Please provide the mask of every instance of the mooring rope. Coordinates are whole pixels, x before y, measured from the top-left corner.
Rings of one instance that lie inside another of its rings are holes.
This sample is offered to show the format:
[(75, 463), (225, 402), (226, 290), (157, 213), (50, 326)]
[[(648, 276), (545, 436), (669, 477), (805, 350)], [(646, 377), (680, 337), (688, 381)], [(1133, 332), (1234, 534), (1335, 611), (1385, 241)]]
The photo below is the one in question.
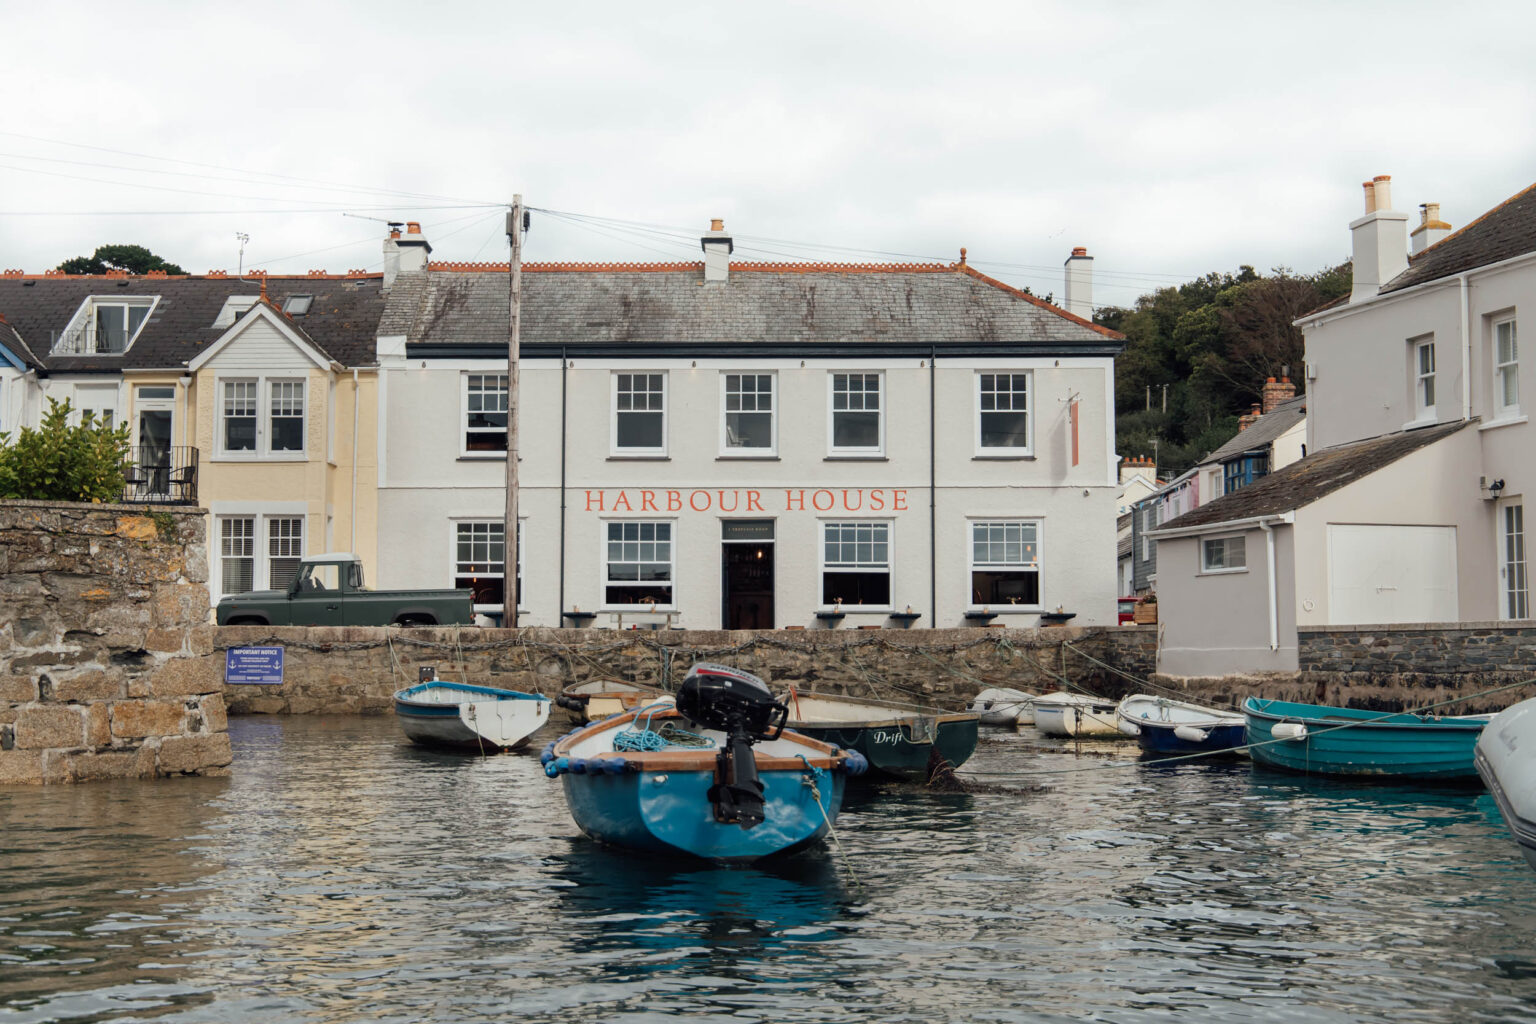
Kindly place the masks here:
[(862, 886), (843, 847), (834, 825), (826, 810), (821, 798), (818, 781), (824, 775), (823, 771), (812, 765), (804, 754), (798, 755), (808, 771), (802, 778), (803, 784), (808, 786), (825, 823), (843, 864), (844, 868), (857, 891), (862, 891)]

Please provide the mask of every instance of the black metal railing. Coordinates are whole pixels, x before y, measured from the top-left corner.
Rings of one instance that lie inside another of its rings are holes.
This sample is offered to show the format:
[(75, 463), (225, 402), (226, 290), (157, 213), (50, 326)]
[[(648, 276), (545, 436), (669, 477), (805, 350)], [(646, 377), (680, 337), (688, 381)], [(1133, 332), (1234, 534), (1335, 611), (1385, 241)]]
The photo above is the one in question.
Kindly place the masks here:
[(154, 445), (140, 445), (129, 449), (129, 460), (123, 467), (125, 483), (122, 500), (126, 503), (143, 503), (189, 505), (197, 504), (198, 449), (194, 447), (174, 447)]

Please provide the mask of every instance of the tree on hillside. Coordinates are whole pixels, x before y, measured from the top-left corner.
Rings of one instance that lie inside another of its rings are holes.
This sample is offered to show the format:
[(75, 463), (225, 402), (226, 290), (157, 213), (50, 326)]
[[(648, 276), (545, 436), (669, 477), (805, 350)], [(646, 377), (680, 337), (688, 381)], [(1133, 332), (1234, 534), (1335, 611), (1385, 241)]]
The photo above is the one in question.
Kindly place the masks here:
[(1321, 305), (1349, 292), (1352, 281), (1348, 263), (1303, 277), (1281, 267), (1264, 276), (1245, 264), (1235, 273), (1213, 273), (1141, 297), (1132, 308), (1100, 309), (1096, 321), (1126, 334), (1126, 347), (1116, 361), (1117, 448), (1122, 455), (1157, 455), (1160, 472), (1177, 475), (1237, 432), (1237, 417), (1259, 398), (1265, 378), (1287, 372), (1302, 387), (1303, 339), (1293, 322)]
[(110, 271), (126, 271), (131, 274), (140, 275), (153, 271), (163, 271), (169, 274), (180, 275), (186, 273), (181, 267), (167, 261), (141, 246), (129, 244), (99, 245), (92, 255), (73, 258), (62, 262), (57, 269), (66, 274), (103, 275)]

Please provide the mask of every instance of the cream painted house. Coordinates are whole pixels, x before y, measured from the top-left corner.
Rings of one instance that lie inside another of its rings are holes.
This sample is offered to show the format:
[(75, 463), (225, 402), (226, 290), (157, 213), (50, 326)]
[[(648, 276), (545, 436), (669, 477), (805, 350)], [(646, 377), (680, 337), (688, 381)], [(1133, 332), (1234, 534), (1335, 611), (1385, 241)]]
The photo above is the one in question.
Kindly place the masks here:
[[(1120, 336), (958, 264), (884, 265), (765, 265), (729, 261), (731, 239), (718, 224), (702, 238), (703, 263), (524, 266), (520, 386), (520, 623), (527, 625), (671, 625), (693, 628), (882, 628), (1037, 623), (1059, 611), (1080, 625), (1116, 622), (1113, 367)], [(508, 407), (506, 267), (427, 264), (424, 240), (408, 231), (398, 244), (379, 333), (381, 470), (379, 483), (381, 586), (471, 586), (482, 613), (499, 612), (507, 583), (503, 510)], [(1069, 302), (1090, 313), (1086, 252), (1069, 258)]]
[(0, 414), (7, 425), (35, 425), (50, 399), (68, 400), (76, 411), (130, 426), (131, 447), (124, 501), (202, 505), (210, 510), (210, 589), (215, 600), (222, 593), (283, 584), (302, 555), (346, 546), (359, 552), (369, 573), (376, 573), (376, 387), (373, 342), (382, 302), (380, 275), (311, 273), (302, 277), (125, 275), (89, 276), (7, 274), (0, 277), (0, 311), (13, 333), (0, 332), (0, 368)]
[(1523, 498), (1536, 489), (1536, 431), (1528, 417), (1536, 392), (1536, 370), (1518, 342), (1523, 307), (1536, 306), (1536, 186), (1528, 188), (1454, 233), (1438, 218), (1438, 204), (1425, 204), (1409, 253), (1408, 216), (1391, 209), (1389, 178), (1366, 183), (1366, 213), (1350, 225), (1354, 241), (1354, 288), (1350, 297), (1303, 317), (1307, 360), (1306, 458), (1164, 525), (1154, 533), (1159, 550), (1160, 670), (1178, 676), (1297, 668), (1298, 631), (1316, 626), (1521, 621), (1531, 619)]

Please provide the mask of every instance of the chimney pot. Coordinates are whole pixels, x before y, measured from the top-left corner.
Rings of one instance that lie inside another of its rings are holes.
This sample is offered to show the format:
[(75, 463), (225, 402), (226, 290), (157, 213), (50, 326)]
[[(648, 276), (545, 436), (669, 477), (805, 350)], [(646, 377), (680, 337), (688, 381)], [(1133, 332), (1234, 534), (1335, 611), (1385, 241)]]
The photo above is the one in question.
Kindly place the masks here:
[(1416, 254), (1441, 240), (1451, 233), (1453, 227), (1440, 219), (1440, 203), (1425, 203), (1420, 205), (1421, 213), (1421, 222), (1411, 233), (1411, 251)]
[(715, 231), (723, 231), (723, 219), (717, 218), (711, 220), (711, 225), (710, 230)]
[(1390, 175), (1377, 175), (1373, 179), (1375, 201), (1377, 210), (1386, 211), (1391, 209)]
[(417, 235), (421, 234), (421, 226), (419, 222), (411, 221), (407, 223), (407, 233), (410, 234)]
[(1375, 212), (1376, 208), (1376, 200), (1374, 182), (1366, 181), (1362, 185), (1364, 191), (1365, 213), (1368, 214)]

